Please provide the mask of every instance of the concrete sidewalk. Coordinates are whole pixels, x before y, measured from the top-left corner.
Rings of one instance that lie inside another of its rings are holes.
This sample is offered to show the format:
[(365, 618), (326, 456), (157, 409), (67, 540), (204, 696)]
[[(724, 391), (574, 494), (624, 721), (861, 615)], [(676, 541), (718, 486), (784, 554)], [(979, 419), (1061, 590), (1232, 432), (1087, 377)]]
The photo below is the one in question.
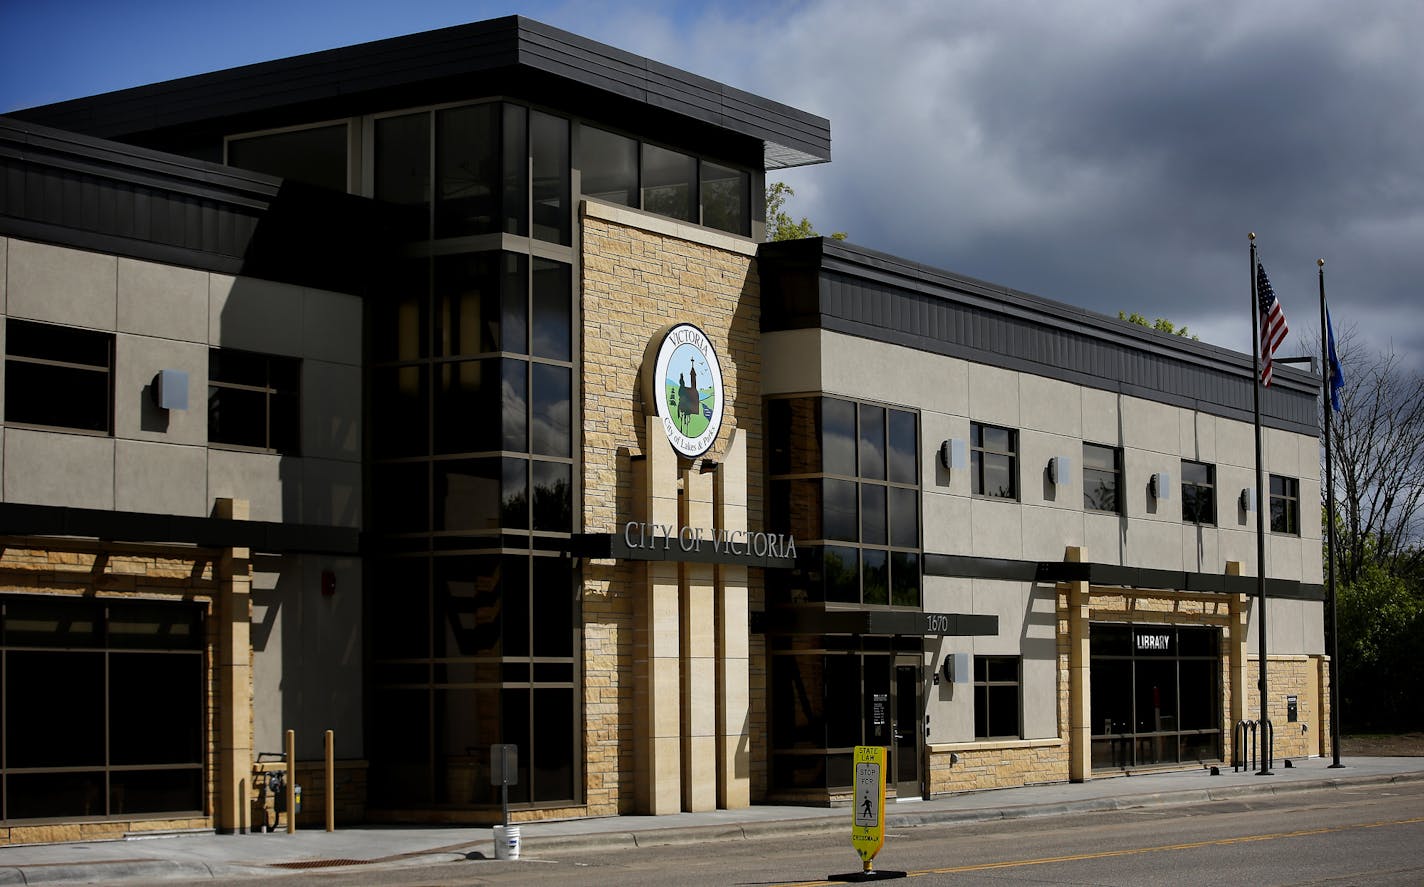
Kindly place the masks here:
[[(314, 830), (233, 836), (202, 834), (0, 848), (0, 884), (43, 884), (255, 877), (267, 878), (302, 870), (329, 870), (351, 865), (405, 866), (494, 857), (490, 828), (458, 827), (358, 827), (329, 832)], [(1094, 779), (1081, 784), (1065, 783), (962, 794), (930, 801), (903, 801), (887, 805), (888, 827), (954, 822), (976, 822), (1192, 803), (1254, 795), (1424, 779), (1424, 757), (1345, 758), (1342, 769), (1330, 769), (1330, 758), (1297, 760), (1290, 769), (1279, 763), (1271, 777), (1224, 768), (1216, 777), (1204, 769)], [(746, 840), (786, 834), (849, 831), (849, 809), (759, 805), (747, 809), (661, 816), (626, 816), (521, 824), (523, 857), (558, 851), (594, 851), (713, 841)]]

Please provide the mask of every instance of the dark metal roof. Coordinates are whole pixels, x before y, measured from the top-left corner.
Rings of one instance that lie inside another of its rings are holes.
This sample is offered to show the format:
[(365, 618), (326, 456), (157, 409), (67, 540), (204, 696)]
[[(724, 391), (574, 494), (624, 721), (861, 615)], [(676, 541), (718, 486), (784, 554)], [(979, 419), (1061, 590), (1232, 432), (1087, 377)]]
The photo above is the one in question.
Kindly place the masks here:
[[(832, 239), (814, 238), (761, 245), (758, 268), (762, 281), (762, 329), (822, 328), (1151, 399), (1240, 420), (1252, 421), (1252, 356), (1146, 328), (1080, 308)], [(1316, 435), (1318, 380), (1306, 372), (1281, 366), (1262, 398), (1263, 424), (1304, 434)]]
[(469, 92), (475, 83), (510, 91), (546, 81), (586, 91), (606, 102), (631, 102), (644, 109), (762, 141), (766, 168), (804, 165), (830, 160), (829, 120), (517, 15), (286, 58), (73, 100), (11, 113), (15, 117), (101, 137), (155, 144), (143, 134), (205, 129), (214, 123), (281, 108), (301, 107), (316, 115), (347, 116), (491, 93)]
[(372, 201), (289, 182), (269, 176), (0, 117), (0, 234), (230, 274), (240, 274), (359, 294), (370, 283), (371, 269), (379, 254), (380, 207)]

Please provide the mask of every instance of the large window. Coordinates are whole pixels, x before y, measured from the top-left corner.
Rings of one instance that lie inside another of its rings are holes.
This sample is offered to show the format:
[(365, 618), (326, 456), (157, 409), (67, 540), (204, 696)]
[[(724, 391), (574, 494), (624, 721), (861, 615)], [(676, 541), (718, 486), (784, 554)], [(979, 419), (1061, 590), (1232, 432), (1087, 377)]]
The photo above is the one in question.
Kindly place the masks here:
[(912, 412), (833, 398), (776, 399), (768, 403), (771, 486), (770, 521), (774, 529), (796, 536), (799, 556), (797, 568), (767, 576), (775, 595), (790, 603), (806, 601), (915, 607), (920, 604), (920, 515), (918, 473), (918, 417)]
[(1182, 479), (1181, 483), (1183, 518), (1183, 522), (1207, 525), (1216, 525), (1215, 469), (1213, 465), (1183, 459), (1181, 465)]
[(13, 423), (104, 433), (112, 431), (112, 378), (114, 337), (110, 334), (8, 318), (6, 325), (5, 390), (5, 421)]
[(1017, 471), (1017, 430), (976, 423), (971, 423), (971, 478), (972, 494), (999, 498), (1018, 499)]
[(1121, 513), (1122, 450), (1118, 448), (1088, 443), (1083, 445), (1083, 496), (1085, 509)]
[(232, 137), (227, 144), (227, 161), (229, 165), (339, 191), (347, 191), (348, 171), (347, 127), (345, 123), (252, 136)]
[(750, 234), (750, 174), (746, 171), (585, 125), (581, 131), (580, 163), (583, 193), (588, 196), (738, 234)]
[(1269, 478), (1270, 484), (1270, 528), (1272, 532), (1295, 535), (1300, 535), (1299, 510), (1299, 483), (1297, 479), (1272, 474)]
[(0, 599), (0, 716), (5, 754), (0, 761), (0, 821), (52, 818), (202, 815), (205, 779), (207, 685), (202, 607), (187, 604), (12, 595)]
[(975, 739), (1021, 738), (1021, 661), (1019, 657), (1007, 656), (976, 656), (974, 660), (974, 689)]
[(300, 432), (300, 363), (299, 359), (226, 349), (211, 349), (209, 355), (209, 393), (208, 398), (209, 442), (295, 456), (299, 452)]

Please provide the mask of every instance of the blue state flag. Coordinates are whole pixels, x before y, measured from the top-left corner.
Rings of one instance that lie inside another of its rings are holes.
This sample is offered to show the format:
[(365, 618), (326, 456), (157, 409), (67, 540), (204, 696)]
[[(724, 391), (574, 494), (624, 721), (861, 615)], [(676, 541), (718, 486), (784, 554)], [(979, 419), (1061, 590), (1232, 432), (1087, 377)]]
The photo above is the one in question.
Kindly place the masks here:
[(1340, 397), (1344, 382), (1343, 370), (1337, 353), (1335, 338), (1333, 334), (1333, 325), (1327, 308), (1327, 328), (1328, 356), (1330, 367), (1330, 379), (1329, 386), (1331, 405), (1335, 412), (1341, 411), (1341, 402)]

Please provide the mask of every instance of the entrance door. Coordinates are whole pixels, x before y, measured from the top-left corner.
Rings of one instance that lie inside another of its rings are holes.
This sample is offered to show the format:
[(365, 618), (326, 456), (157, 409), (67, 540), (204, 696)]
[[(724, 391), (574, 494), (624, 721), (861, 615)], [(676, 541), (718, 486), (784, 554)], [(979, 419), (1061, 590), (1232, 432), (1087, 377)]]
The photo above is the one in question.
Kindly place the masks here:
[(892, 705), (891, 756), (889, 780), (893, 782), (900, 798), (922, 798), (920, 767), (921, 763), (922, 673), (921, 657), (897, 656), (894, 662)]

